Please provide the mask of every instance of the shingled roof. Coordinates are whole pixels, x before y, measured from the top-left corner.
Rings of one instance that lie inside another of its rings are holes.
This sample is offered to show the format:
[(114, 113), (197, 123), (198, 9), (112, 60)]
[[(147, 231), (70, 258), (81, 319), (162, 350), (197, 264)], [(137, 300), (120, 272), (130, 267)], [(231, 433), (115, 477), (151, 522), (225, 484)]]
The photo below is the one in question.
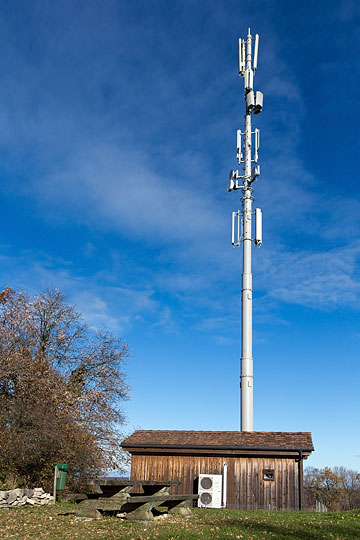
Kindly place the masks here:
[(252, 432), (230, 431), (184, 431), (152, 430), (137, 430), (122, 442), (122, 446), (124, 450), (147, 448), (201, 449), (256, 450), (292, 450), (310, 452), (314, 450), (310, 432)]

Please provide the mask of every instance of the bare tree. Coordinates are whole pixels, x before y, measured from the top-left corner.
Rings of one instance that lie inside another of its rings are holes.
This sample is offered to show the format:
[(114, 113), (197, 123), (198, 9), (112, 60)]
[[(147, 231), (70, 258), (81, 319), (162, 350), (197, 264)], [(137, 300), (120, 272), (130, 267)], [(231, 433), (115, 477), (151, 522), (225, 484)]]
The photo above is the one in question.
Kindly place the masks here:
[(129, 397), (123, 366), (128, 353), (126, 344), (105, 331), (94, 331), (85, 324), (76, 308), (66, 303), (64, 295), (60, 291), (48, 289), (32, 297), (6, 288), (0, 296), (0, 471), (22, 477), (28, 485), (50, 478), (54, 463), (66, 461), (75, 475), (81, 476), (98, 473), (105, 469), (122, 468), (124, 457), (120, 449), (121, 429), (125, 421), (121, 405)]

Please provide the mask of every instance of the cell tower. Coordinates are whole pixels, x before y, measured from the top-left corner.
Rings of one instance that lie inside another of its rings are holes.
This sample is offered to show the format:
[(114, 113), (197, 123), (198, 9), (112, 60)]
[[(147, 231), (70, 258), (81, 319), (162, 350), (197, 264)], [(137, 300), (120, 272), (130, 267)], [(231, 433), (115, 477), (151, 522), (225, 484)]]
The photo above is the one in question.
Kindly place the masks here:
[[(262, 242), (262, 212), (258, 208), (252, 213), (253, 189), (253, 183), (260, 174), (260, 167), (257, 163), (260, 137), (259, 129), (251, 130), (251, 115), (260, 113), (263, 105), (263, 94), (258, 91), (254, 94), (253, 83), (254, 74), (257, 68), (259, 35), (251, 36), (250, 27), (246, 39), (239, 39), (239, 73), (244, 79), (245, 115), (245, 121), (244, 132), (237, 130), (237, 155), (238, 163), (243, 165), (243, 172), (241, 176), (238, 170), (231, 170), (229, 176), (228, 191), (242, 190), (242, 211), (232, 212), (232, 246), (238, 248), (243, 242), (243, 257), (242, 290), (241, 296), (242, 304), (241, 375), (240, 379), (241, 397), (241, 431), (253, 431), (253, 368), (252, 345), (252, 281), (251, 256), (252, 240), (258, 247)], [(255, 215), (255, 238), (252, 237), (252, 215)], [(254, 44), (254, 54), (252, 59), (252, 48)]]

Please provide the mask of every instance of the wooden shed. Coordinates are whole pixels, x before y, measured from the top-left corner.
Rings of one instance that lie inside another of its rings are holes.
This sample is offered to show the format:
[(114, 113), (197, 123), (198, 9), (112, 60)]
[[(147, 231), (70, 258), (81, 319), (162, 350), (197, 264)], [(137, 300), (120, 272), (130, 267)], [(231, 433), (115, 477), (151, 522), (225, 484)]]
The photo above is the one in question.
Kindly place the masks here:
[(174, 431), (138, 430), (123, 441), (122, 448), (131, 454), (131, 480), (174, 480), (183, 482), (180, 486), (172, 489), (174, 493), (197, 493), (199, 474), (224, 475), (226, 467), (226, 492), (222, 496), (227, 508), (240, 509), (301, 509), (303, 505), (303, 460), (307, 458), (314, 449), (311, 434), (307, 432), (252, 432), (230, 431)]

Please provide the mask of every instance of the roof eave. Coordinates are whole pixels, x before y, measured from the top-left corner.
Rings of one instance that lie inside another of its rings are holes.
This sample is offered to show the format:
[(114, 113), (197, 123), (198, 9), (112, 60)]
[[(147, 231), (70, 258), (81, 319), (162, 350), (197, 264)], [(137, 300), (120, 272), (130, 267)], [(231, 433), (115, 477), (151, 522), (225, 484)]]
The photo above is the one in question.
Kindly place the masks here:
[(122, 448), (125, 450), (130, 449), (163, 449), (186, 450), (216, 450), (220, 451), (222, 450), (245, 451), (260, 451), (297, 452), (301, 451), (306, 452), (310, 452), (314, 451), (314, 446), (309, 447), (301, 446), (292, 447), (258, 446), (245, 446), (223, 445), (181, 445), (159, 444), (147, 443), (149, 444), (122, 444)]

